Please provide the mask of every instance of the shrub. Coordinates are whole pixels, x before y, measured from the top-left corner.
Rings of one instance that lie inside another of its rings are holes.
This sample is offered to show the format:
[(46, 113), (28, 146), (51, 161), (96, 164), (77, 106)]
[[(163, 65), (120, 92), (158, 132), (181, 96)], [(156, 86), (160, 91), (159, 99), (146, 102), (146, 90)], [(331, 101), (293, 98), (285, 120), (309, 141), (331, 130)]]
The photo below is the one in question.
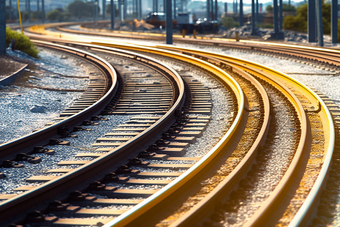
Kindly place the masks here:
[(15, 41), (15, 49), (17, 49), (33, 57), (37, 58), (38, 56), (38, 51), (35, 47), (33, 43), (31, 42), (27, 36), (23, 35), (20, 33), (12, 30), (8, 27), (6, 27), (6, 46), (10, 46), (8, 45), (10, 44), (12, 39), (16, 40)]
[(231, 17), (223, 17), (222, 20), (222, 24), (225, 28), (230, 29), (228, 28), (239, 27), (239, 23), (234, 21), (235, 20)]

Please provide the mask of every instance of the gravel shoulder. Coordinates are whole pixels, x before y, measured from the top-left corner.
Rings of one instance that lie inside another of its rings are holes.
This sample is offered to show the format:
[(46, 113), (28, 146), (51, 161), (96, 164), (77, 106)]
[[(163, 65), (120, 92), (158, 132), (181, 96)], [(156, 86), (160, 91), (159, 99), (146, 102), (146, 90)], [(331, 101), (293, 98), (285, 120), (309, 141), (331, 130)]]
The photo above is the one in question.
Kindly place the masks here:
[[(0, 86), (0, 133), (2, 136), (0, 139), (0, 144), (25, 135), (32, 132), (34, 130), (42, 127), (60, 114), (66, 107), (71, 106), (74, 101), (81, 96), (82, 92), (86, 89), (89, 81), (88, 75), (96, 70), (92, 66), (88, 66), (83, 60), (55, 51), (43, 48), (39, 48), (39, 59), (33, 58), (19, 51), (12, 51), (7, 49), (7, 56), (0, 61), (0, 63), (5, 62), (10, 62), (19, 63), (21, 67), (28, 62), (28, 67), (11, 84), (4, 86)], [(9, 63), (7, 69), (11, 67), (14, 69), (12, 63)], [(1, 65), (0, 70), (6, 68)]]
[(5, 56), (0, 56), (0, 80), (3, 78), (7, 77), (18, 71), (20, 69), (26, 65), (26, 64), (13, 59), (11, 57)]

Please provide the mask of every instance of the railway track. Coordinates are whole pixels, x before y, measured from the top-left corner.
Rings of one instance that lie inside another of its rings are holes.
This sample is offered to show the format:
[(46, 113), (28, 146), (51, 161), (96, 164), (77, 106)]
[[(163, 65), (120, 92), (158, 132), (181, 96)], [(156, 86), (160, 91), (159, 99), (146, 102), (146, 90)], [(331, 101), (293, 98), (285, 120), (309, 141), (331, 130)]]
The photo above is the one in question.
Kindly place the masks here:
[[(196, 39), (192, 38), (184, 38), (180, 35), (174, 35), (174, 40), (176, 43), (193, 45), (194, 49), (197, 45), (210, 46), (218, 48), (229, 48), (254, 53), (256, 52), (298, 62), (298, 63), (307, 64), (339, 74), (340, 70), (339, 54), (339, 50), (330, 48), (321, 48), (299, 45), (292, 45), (279, 43), (261, 42), (249, 40), (244, 40), (237, 42), (231, 39), (220, 38), (200, 37)], [(165, 35), (163, 34), (132, 32), (109, 31), (101, 29), (91, 29), (80, 26), (85, 30), (73, 30), (64, 26), (68, 24), (62, 24), (43, 25), (46, 29), (53, 28), (61, 32), (51, 32), (41, 27), (33, 27), (29, 29), (29, 31), (36, 32), (54, 37), (58, 37), (62, 36), (66, 38), (70, 38), (67, 33), (72, 34), (93, 35), (98, 36), (123, 38), (145, 40), (152, 40), (165, 41)], [(86, 26), (89, 23), (85, 23)]]
[[(267, 67), (247, 61), (208, 52), (186, 48), (173, 47), (157, 45), (153, 47), (147, 47), (95, 42), (97, 44), (147, 53), (153, 56), (175, 58), (188, 64), (195, 65), (208, 72), (231, 89), (235, 93), (234, 104), (234, 112), (233, 123), (222, 138), (208, 154), (198, 161), (185, 172), (160, 190), (110, 222), (106, 225), (125, 226), (143, 222), (146, 226), (152, 224), (182, 226), (200, 223), (211, 224), (243, 224), (247, 226), (259, 226), (278, 223), (283, 226), (304, 224), (309, 221), (325, 183), (325, 179), (330, 169), (330, 163), (334, 147), (335, 138), (333, 121), (327, 106), (317, 94), (305, 86), (283, 74)], [(266, 167), (280, 152), (275, 155), (275, 148), (280, 151), (280, 144), (288, 144), (287, 153), (280, 168), (279, 178), (274, 181), (262, 198), (249, 198), (254, 194), (261, 192), (261, 179), (265, 179)], [(285, 107), (286, 119), (280, 122), (280, 113)], [(70, 41), (61, 40), (62, 44), (75, 45), (81, 45)], [(280, 141), (280, 136), (288, 134), (288, 141)], [(191, 190), (191, 198), (177, 198), (182, 194), (188, 195)], [(105, 49), (105, 47), (86, 46), (93, 50)], [(245, 106), (243, 109), (241, 86), (245, 97)], [(214, 171), (218, 174), (211, 174), (208, 178), (204, 171)], [(181, 128), (176, 121), (176, 126), (172, 128), (172, 132)], [(203, 182), (198, 186), (192, 186), (194, 181)], [(154, 146), (147, 148), (152, 152), (158, 149)], [(172, 207), (174, 199), (182, 200)], [(155, 142), (158, 147), (165, 142)], [(262, 205), (250, 205), (256, 201)], [(228, 74), (234, 75), (235, 80), (231, 79)], [(103, 187), (101, 181), (96, 187)], [(279, 135), (278, 130), (286, 132)], [(243, 216), (239, 221), (236, 217)], [(169, 134), (164, 137), (169, 140)], [(195, 175), (200, 168), (200, 174)], [(197, 123), (204, 119), (197, 119)], [(203, 168), (200, 164), (207, 165)], [(295, 196), (290, 195), (295, 192)], [(160, 222), (162, 218), (166, 220)]]
[[(15, 193), (2, 195), (2, 220), (10, 218), (16, 215), (12, 210), (29, 210), (32, 205), (41, 203), (51, 195), (51, 188), (56, 191), (63, 191), (68, 188), (72, 189), (72, 184), (67, 182), (78, 181), (78, 184), (91, 178), (90, 175), (96, 175), (100, 169), (111, 166), (122, 157), (130, 155), (135, 149), (136, 144), (140, 147), (162, 131), (172, 121), (182, 102), (184, 91), (183, 82), (174, 71), (154, 60), (129, 53), (123, 51), (119, 51), (119, 55), (129, 59), (139, 59), (135, 61), (144, 66), (148, 64), (148, 69), (154, 71), (152, 76), (146, 74), (143, 83), (130, 81), (133, 88), (145, 91), (145, 96), (161, 94), (163, 90), (159, 88), (159, 84), (164, 83), (164, 96), (166, 108), (154, 110), (147, 107), (153, 105), (144, 103), (142, 107), (132, 108), (131, 106), (129, 114), (139, 113), (146, 114), (159, 114), (150, 118), (150, 122), (146, 125), (141, 123), (138, 129), (135, 125), (123, 125), (110, 134), (118, 135), (119, 139), (116, 139), (116, 143), (109, 144), (101, 144), (103, 138), (99, 138), (98, 144), (92, 144), (97, 147), (96, 154), (78, 154), (78, 157), (97, 157), (97, 160), (89, 164), (90, 161), (64, 161), (58, 163), (59, 166), (83, 165), (79, 168), (71, 169), (73, 168), (52, 169), (47, 172), (55, 174), (47, 176), (36, 176), (26, 179), (27, 182), (47, 182), (39, 186), (24, 186), (16, 188), (15, 191), (24, 192), (18, 195)], [(25, 143), (25, 140), (31, 140), (30, 147), (35, 143), (42, 143), (46, 138), (46, 130), (57, 127), (54, 131), (61, 132), (60, 128), (62, 124), (70, 126), (75, 125), (72, 121), (80, 110), (76, 109), (70, 118), (64, 119), (66, 111), (61, 113), (62, 121), (51, 126), (11, 142), (16, 150), (22, 152), (17, 144)], [(121, 112), (123, 110), (117, 101), (119, 97), (114, 97), (112, 94), (109, 100), (98, 108), (98, 104), (89, 107), (90, 110), (96, 108), (94, 113), (86, 113), (88, 119), (93, 114), (101, 113), (106, 115), (111, 114), (116, 114), (113, 109)], [(105, 61), (90, 53), (66, 47), (41, 42), (38, 44), (58, 49), (67, 50), (85, 57), (90, 58), (100, 59), (112, 70), (112, 76), (116, 76), (115, 72), (112, 67)], [(50, 145), (58, 151), (63, 151), (60, 145), (68, 145), (69, 142), (54, 140)], [(126, 99), (130, 99), (130, 102), (135, 102), (132, 92), (128, 90), (121, 94), (121, 103)], [(94, 100), (99, 99), (96, 93), (95, 94), (85, 95), (77, 102), (90, 102), (89, 99)], [(90, 130), (90, 128), (85, 126), (74, 126), (75, 131)], [(153, 101), (156, 106), (161, 98), (153, 97), (148, 100)], [(51, 151), (50, 146), (38, 148), (47, 153)], [(95, 125), (99, 124), (91, 121), (87, 121), (82, 125)], [(4, 144), (3, 152), (11, 148), (8, 144)], [(104, 140), (112, 141), (115, 139), (110, 136)], [(96, 83), (94, 87), (99, 88), (98, 79), (95, 79)], [(93, 121), (101, 120), (105, 120), (101, 117), (96, 117)], [(159, 91), (155, 91), (151, 88), (156, 86)], [(96, 165), (100, 167), (96, 170), (92, 167)], [(50, 133), (49, 136), (56, 136), (57, 133), (54, 134)], [(112, 79), (116, 85), (117, 78)], [(86, 109), (79, 113), (84, 115)], [(132, 126), (137, 129), (128, 129)], [(117, 90), (117, 86), (111, 90)], [(44, 135), (45, 137), (41, 138), (40, 134)], [(93, 89), (90, 84), (89, 90)], [(149, 80), (152, 83), (145, 83)], [(65, 133), (64, 126), (62, 133)], [(167, 90), (167, 85), (171, 90)], [(123, 133), (124, 138), (120, 138)], [(10, 155), (15, 155), (14, 151)], [(129, 153), (125, 150), (131, 150)], [(106, 155), (106, 159), (102, 157)], [(77, 180), (73, 180), (75, 176)], [(78, 124), (83, 120), (81, 119)]]

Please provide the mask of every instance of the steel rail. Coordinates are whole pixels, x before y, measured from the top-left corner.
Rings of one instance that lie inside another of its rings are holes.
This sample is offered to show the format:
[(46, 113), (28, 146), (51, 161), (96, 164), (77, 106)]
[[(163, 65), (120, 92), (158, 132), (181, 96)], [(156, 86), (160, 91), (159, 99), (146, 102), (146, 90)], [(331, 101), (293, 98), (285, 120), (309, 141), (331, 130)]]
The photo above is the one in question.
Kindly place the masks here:
[[(230, 139), (235, 133), (243, 115), (244, 107), (244, 99), (242, 90), (236, 81), (221, 69), (207, 62), (185, 55), (173, 52), (148, 48), (133, 46), (121, 45), (117, 45), (117, 47), (128, 49), (136, 51), (141, 51), (160, 54), (170, 56), (176, 59), (188, 62), (218, 75), (221, 81), (231, 87), (237, 98), (238, 104), (238, 113), (231, 127), (224, 136), (213, 149), (191, 168), (175, 180), (168, 185), (133, 208), (126, 212), (107, 224), (107, 226), (113, 225), (118, 226), (125, 226), (139, 218), (157, 204), (161, 203), (165, 198), (180, 188), (185, 186), (196, 174), (203, 170), (209, 163), (212, 160), (219, 154), (228, 143)], [(111, 48), (92, 45), (80, 44), (97, 51), (101, 49), (105, 51), (112, 50), (116, 50)], [(78, 45), (71, 41), (68, 45)], [(60, 40), (59, 42), (68, 43), (64, 40)], [(112, 44), (107, 46), (113, 46)]]
[(264, 113), (263, 122), (260, 131), (257, 136), (253, 144), (247, 153), (242, 159), (242, 160), (224, 180), (211, 192), (203, 199), (191, 209), (187, 212), (181, 216), (173, 223), (169, 226), (192, 226), (196, 225), (204, 218), (216, 208), (225, 198), (225, 194), (232, 189), (239, 183), (239, 179), (243, 177), (244, 173), (245, 175), (255, 160), (257, 154), (257, 150), (262, 146), (266, 139), (268, 132), (270, 124), (270, 102), (267, 94), (265, 90), (261, 84), (252, 76), (236, 67), (233, 67), (232, 70), (250, 82), (254, 86), (255, 86), (259, 93), (262, 98), (264, 107)]
[[(266, 72), (260, 71), (258, 70), (259, 64), (255, 70), (248, 66), (254, 64), (256, 64), (243, 60), (239, 63), (240, 60), (235, 58), (231, 58), (224, 56), (199, 50), (192, 50), (188, 48), (181, 48), (156, 45), (158, 47), (166, 49), (170, 49), (180, 51), (188, 54), (192, 53), (198, 57), (202, 55), (205, 59), (208, 56), (220, 56), (217, 59), (228, 63), (234, 67), (254, 73), (258, 76), (264, 77), (267, 81), (269, 79), (275, 86), (277, 88), (288, 98), (295, 108), (301, 123), (301, 135), (298, 146), (291, 164), (278, 185), (260, 208), (246, 224), (246, 226), (263, 226), (272, 212), (274, 207), (277, 207), (279, 202), (281, 201), (292, 182), (292, 178), (297, 172), (302, 163), (302, 157), (305, 152), (309, 152), (305, 149), (308, 142), (307, 135), (309, 125), (308, 124), (306, 115), (302, 105), (295, 95), (284, 85), (280, 82), (274, 81), (270, 78), (270, 74), (265, 75)], [(188, 216), (175, 222), (173, 226), (185, 226), (192, 223), (189, 221), (195, 221), (195, 218), (200, 216), (194, 213), (196, 208), (198, 210), (207, 203), (210, 198), (214, 198), (216, 196), (222, 193), (218, 192), (224, 187), (219, 185), (217, 189), (208, 198), (201, 201), (194, 209), (191, 213), (192, 217)], [(270, 69), (270, 71), (275, 72), (275, 70)]]
[[(302, 89), (311, 96), (319, 102), (321, 106), (321, 111), (327, 119), (324, 123), (327, 125), (324, 125), (325, 129), (330, 130), (326, 133), (328, 136), (328, 146), (325, 150), (326, 155), (324, 159), (324, 163), (322, 167), (318, 177), (313, 187), (305, 201), (292, 221), (290, 226), (298, 226), (303, 225), (307, 223), (310, 216), (317, 203), (318, 199), (325, 184), (331, 165), (331, 160), (334, 152), (335, 136), (334, 124), (330, 112), (328, 108), (321, 98), (312, 90), (300, 82), (292, 78), (285, 74), (265, 66), (252, 62), (245, 60), (239, 59), (232, 57), (200, 50), (196, 50), (192, 52), (203, 54), (201, 53), (204, 52), (204, 55), (212, 56), (219, 59), (224, 60), (228, 62), (235, 62), (241, 67), (250, 69), (246, 66), (256, 67), (254, 68), (262, 69), (262, 71), (269, 71), (273, 72), (278, 76), (294, 84)], [(260, 223), (253, 220), (246, 224), (250, 226)], [(189, 49), (179, 48), (175, 48), (182, 51)], [(168, 46), (161, 46), (164, 48), (169, 49)], [(260, 214), (260, 211), (256, 213)]]
[[(198, 162), (179, 177), (150, 197), (105, 225), (106, 226), (124, 226), (133, 225), (132, 222), (136, 222), (136, 220), (146, 213), (151, 211), (149, 210), (156, 205), (162, 204), (165, 198), (166, 198), (177, 190), (181, 189), (186, 186), (186, 184), (200, 172), (203, 172), (208, 165), (228, 144), (231, 138), (236, 132), (242, 118), (244, 110), (244, 95), (239, 85), (232, 77), (222, 70), (214, 65), (193, 57), (169, 51), (154, 49), (155, 48), (140, 47), (128, 45), (121, 45), (101, 44), (105, 46), (113, 46), (136, 51), (142, 51), (150, 53), (156, 53), (191, 63), (218, 76), (223, 83), (231, 87), (237, 98), (238, 106), (238, 112), (234, 121), (231, 127), (219, 142)], [(97, 46), (96, 50), (101, 48), (105, 48)]]
[(0, 145), (0, 157), (4, 157), (12, 154), (19, 150), (26, 149), (33, 147), (37, 142), (43, 141), (57, 134), (59, 128), (65, 126), (71, 127), (77, 124), (93, 115), (99, 113), (101, 109), (107, 105), (115, 94), (118, 86), (117, 76), (116, 72), (110, 64), (104, 60), (90, 53), (73, 48), (44, 42), (38, 42), (37, 40), (36, 44), (38, 45), (56, 49), (61, 50), (70, 54), (80, 57), (84, 58), (89, 61), (101, 67), (105, 74), (106, 73), (111, 84), (111, 86), (107, 89), (106, 94), (91, 106), (74, 115), (51, 126), (42, 129), (32, 133), (10, 141)]
[[(61, 192), (70, 191), (74, 185), (80, 185), (97, 175), (103, 175), (102, 172), (106, 170), (123, 158), (125, 158), (130, 154), (141, 147), (148, 141), (156, 136), (164, 130), (174, 119), (177, 112), (184, 102), (184, 84), (182, 78), (171, 68), (156, 60), (142, 55), (122, 50), (118, 50), (111, 48), (110, 51), (112, 52), (116, 51), (125, 57), (129, 57), (151, 65), (155, 68), (159, 65), (161, 71), (167, 70), (167, 73), (171, 75), (175, 81), (179, 91), (178, 97), (173, 105), (168, 112), (164, 115), (155, 123), (147, 129), (132, 139), (118, 147), (113, 149), (106, 154), (88, 163), (65, 174), (59, 178), (49, 181), (34, 189), (23, 193), (2, 203), (0, 207), (0, 220), (7, 220), (18, 214), (23, 215), (22, 211), (31, 209), (30, 208), (45, 202)], [(63, 47), (66, 49), (73, 49), (75, 48)], [(46, 45), (55, 45), (53, 44), (43, 43)], [(60, 48), (64, 46), (56, 45)]]
[[(312, 190), (309, 194), (305, 202), (294, 219), (292, 223), (300, 224), (305, 222), (307, 215), (312, 211), (315, 206), (316, 200), (319, 196), (321, 189), (325, 183), (325, 180), (328, 174), (330, 167), (334, 146), (334, 127), (329, 111), (320, 97), (317, 96), (313, 91), (308, 88), (306, 88), (311, 95), (315, 97), (321, 105), (322, 112), (324, 112), (326, 116), (330, 128), (329, 137), (329, 144), (326, 156), (324, 160), (324, 164)], [(284, 44), (274, 43), (265, 43), (268, 45), (286, 48), (291, 47), (295, 48), (300, 51), (311, 50), (317, 52), (322, 52), (326, 55), (331, 54), (337, 56), (340, 51), (328, 48), (320, 48), (304, 46), (300, 46)], [(214, 45), (219, 45), (223, 46), (227, 45), (231, 45), (254, 50), (261, 49), (259, 46), (264, 44), (262, 42), (250, 41), (243, 41), (238, 43), (232, 42), (226, 44), (225, 39), (212, 39), (216, 44)], [(300, 84), (301, 87), (305, 87), (299, 82), (296, 84)], [(198, 42), (198, 40), (194, 40), (191, 42)], [(202, 40), (200, 40), (200, 44), (202, 44)], [(255, 44), (252, 46), (247, 44)], [(285, 75), (281, 73), (285, 77), (289, 77)]]
[[(184, 38), (179, 35), (174, 35), (174, 40), (182, 43), (195, 44), (201, 44), (223, 46), (234, 47), (243, 49), (254, 50), (258, 50), (277, 53), (292, 55), (299, 57), (306, 58), (323, 62), (335, 65), (340, 67), (340, 59), (339, 61), (340, 50), (332, 48), (324, 48), (308, 46), (288, 44), (271, 42), (264, 42), (248, 40), (243, 40), (239, 42), (236, 42), (232, 39), (221, 38), (203, 37), (195, 39), (191, 38)], [(102, 36), (110, 37), (132, 38), (136, 39), (147, 38), (145, 39), (164, 40), (164, 34), (147, 33), (135, 32), (119, 31), (109, 32), (106, 30), (100, 29), (96, 29), (82, 28), (89, 31), (77, 31), (69, 29), (63, 27), (59, 24), (56, 29), (64, 32), (81, 34), (86, 35), (92, 35), (94, 32), (87, 32), (93, 30), (91, 31), (101, 32), (101, 34), (95, 34)], [(48, 26), (45, 28), (49, 28), (53, 26)]]
[[(339, 58), (340, 50), (328, 48), (324, 48), (287, 44), (279, 43), (263, 42), (247, 40), (243, 40), (242, 42), (236, 42), (231, 39), (218, 38), (202, 37), (199, 39), (183, 38), (180, 36), (174, 35), (174, 40), (184, 43), (195, 44), (201, 44), (233, 47), (251, 50), (258, 50), (270, 52), (277, 52), (286, 54), (293, 55), (304, 58), (308, 57), (310, 59), (314, 60), (318, 60), (322, 62), (326, 62), (331, 63), (335, 65), (340, 66), (340, 62)], [(113, 37), (130, 38), (139, 39), (143, 38), (150, 39), (164, 39), (164, 34), (145, 33), (133, 32), (119, 32), (115, 31), (114, 33), (110, 32), (106, 33), (96, 33), (96, 35), (108, 37)], [(64, 28), (62, 28), (60, 24), (48, 24), (43, 26), (37, 27), (30, 27), (27, 31), (33, 32), (37, 32), (41, 34), (45, 34), (51, 35), (57, 37), (63, 37), (66, 35), (56, 32), (46, 31), (45, 28), (57, 27), (57, 29), (64, 32), (81, 34), (86, 35), (93, 35), (93, 32), (81, 31)], [(104, 31), (101, 29), (91, 29), (97, 31)]]

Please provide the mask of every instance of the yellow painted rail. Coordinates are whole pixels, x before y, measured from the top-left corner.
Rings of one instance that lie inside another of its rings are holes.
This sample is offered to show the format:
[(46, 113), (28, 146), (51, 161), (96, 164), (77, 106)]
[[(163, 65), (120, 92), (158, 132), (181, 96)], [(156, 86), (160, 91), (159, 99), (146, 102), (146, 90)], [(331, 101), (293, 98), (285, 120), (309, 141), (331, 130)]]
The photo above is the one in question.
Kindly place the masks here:
[[(241, 68), (247, 70), (248, 66), (254, 67), (262, 72), (269, 72), (282, 80), (284, 80), (295, 86), (305, 94), (306, 94), (310, 101), (317, 107), (320, 102), (323, 123), (325, 131), (326, 142), (324, 162), (318, 177), (305, 201), (292, 221), (290, 225), (291, 227), (296, 226), (302, 226), (306, 224), (309, 216), (316, 204), (327, 178), (328, 173), (330, 170), (332, 156), (333, 156), (335, 140), (335, 134), (334, 125), (331, 114), (323, 100), (312, 90), (300, 82), (283, 73), (260, 64), (233, 57), (206, 51), (189, 49), (185, 48), (171, 47), (164, 45), (156, 45), (156, 47), (167, 49), (176, 50), (181, 52), (185, 51), (198, 54), (202, 54), (226, 61), (230, 63), (236, 63)], [(245, 225), (249, 226), (262, 226), (259, 220), (266, 208), (260, 208), (255, 214), (253, 218)], [(267, 199), (269, 200), (274, 196), (275, 192)]]

